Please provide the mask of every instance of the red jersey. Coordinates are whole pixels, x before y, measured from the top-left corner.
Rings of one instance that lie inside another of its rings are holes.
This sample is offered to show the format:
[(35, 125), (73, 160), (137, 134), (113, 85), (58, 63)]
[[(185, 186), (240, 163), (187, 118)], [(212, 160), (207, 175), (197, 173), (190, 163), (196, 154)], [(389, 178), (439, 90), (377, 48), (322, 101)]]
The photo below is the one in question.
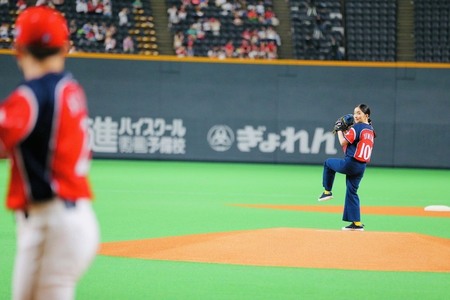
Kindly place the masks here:
[(368, 163), (371, 157), (374, 144), (374, 132), (372, 126), (368, 124), (362, 123), (355, 123), (346, 133), (345, 131), (344, 137), (349, 143), (345, 150), (347, 156), (352, 157), (358, 161)]
[(64, 73), (55, 74), (51, 73), (40, 78), (24, 82), (0, 105), (0, 146), (11, 158), (11, 173), (7, 201), (7, 207), (13, 210), (26, 208), (28, 202), (36, 203), (48, 200), (56, 196), (71, 201), (81, 198), (92, 198), (91, 189), (87, 178), (91, 154), (89, 146), (87, 118), (88, 114), (85, 95), (79, 84), (73, 80), (70, 74)]

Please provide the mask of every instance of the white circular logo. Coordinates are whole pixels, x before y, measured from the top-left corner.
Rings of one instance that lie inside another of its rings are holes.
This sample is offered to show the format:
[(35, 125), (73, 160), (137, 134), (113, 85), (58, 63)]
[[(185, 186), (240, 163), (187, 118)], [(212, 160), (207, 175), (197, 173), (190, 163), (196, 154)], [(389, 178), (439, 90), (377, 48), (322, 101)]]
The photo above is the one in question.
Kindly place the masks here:
[(212, 149), (219, 152), (223, 152), (230, 149), (234, 142), (234, 134), (232, 130), (229, 126), (225, 125), (215, 125), (208, 131), (207, 138), (209, 144)]

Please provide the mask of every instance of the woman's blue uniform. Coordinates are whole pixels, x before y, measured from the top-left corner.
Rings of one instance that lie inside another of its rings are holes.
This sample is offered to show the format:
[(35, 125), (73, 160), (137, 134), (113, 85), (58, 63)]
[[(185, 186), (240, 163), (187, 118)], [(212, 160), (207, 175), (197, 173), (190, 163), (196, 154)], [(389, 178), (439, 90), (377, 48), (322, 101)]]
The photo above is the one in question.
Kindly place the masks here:
[(369, 162), (373, 147), (374, 135), (373, 127), (365, 123), (356, 123), (348, 131), (344, 133), (344, 137), (348, 142), (348, 146), (344, 148), (345, 154), (345, 158), (331, 158), (326, 160), (324, 164), (323, 177), (323, 187), (328, 191), (332, 191), (335, 176), (336, 172), (341, 173), (346, 175), (346, 193), (343, 217), (343, 221), (355, 222), (360, 221), (360, 203), (357, 191), (364, 174), (367, 162)]

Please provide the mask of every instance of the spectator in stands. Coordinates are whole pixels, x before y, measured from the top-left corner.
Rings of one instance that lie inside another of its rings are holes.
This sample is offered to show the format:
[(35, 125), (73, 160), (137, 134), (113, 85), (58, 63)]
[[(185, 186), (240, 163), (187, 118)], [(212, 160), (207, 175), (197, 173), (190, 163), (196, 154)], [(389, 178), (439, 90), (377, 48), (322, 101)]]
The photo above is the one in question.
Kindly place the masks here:
[(77, 0), (76, 3), (76, 12), (79, 13), (86, 13), (88, 12), (88, 8), (87, 3), (85, 0)]
[(212, 32), (214, 36), (218, 36), (220, 35), (221, 25), (220, 21), (214, 17), (209, 19), (210, 23)]
[(143, 8), (143, 4), (141, 0), (136, 0), (132, 3), (132, 7), (135, 9), (141, 9)]
[(96, 25), (92, 25), (89, 30), (89, 31), (86, 32), (85, 36), (86, 40), (90, 43), (88, 44), (92, 44), (97, 41), (96, 38), (94, 30), (94, 26)]
[(340, 48), (338, 43), (334, 37), (332, 35), (331, 37), (331, 47), (330, 52), (332, 61), (333, 60), (343, 60), (344, 58), (344, 54)]
[(92, 25), (92, 30), (94, 34), (95, 40), (96, 42), (100, 42), (104, 41), (105, 36), (105, 32), (103, 31), (101, 26), (97, 26), (99, 25), (96, 23)]
[(179, 9), (178, 10), (178, 18), (180, 22), (184, 22), (186, 20), (187, 16), (187, 12), (186, 7), (185, 5), (181, 5)]
[(187, 48), (186, 46), (186, 52), (188, 49), (188, 47), (193, 47), (196, 41), (196, 34), (195, 36), (193, 35), (188, 35), (187, 37), (186, 44)]
[(0, 6), (4, 6), (9, 5), (9, 0), (0, 0)]
[(203, 29), (202, 21), (200, 18), (195, 24), (194, 22), (194, 27), (196, 31), (196, 39), (199, 40), (203, 40), (205, 37), (205, 31)]
[(193, 39), (195, 40), (197, 36), (197, 31), (196, 26), (195, 24), (191, 24), (187, 31), (186, 30), (187, 39), (190, 40), (188, 39)]
[(223, 7), (221, 6), (227, 2), (227, 0), (215, 0), (215, 5), (218, 7)]
[(189, 57), (193, 57), (195, 54), (194, 48), (193, 44), (189, 44), (186, 49), (186, 56)]
[(203, 8), (208, 7), (209, 5), (209, 0), (200, 0), (199, 6)]
[(250, 41), (251, 37), (251, 32), (249, 28), (246, 28), (242, 31), (241, 36), (242, 38), (248, 41)]
[(112, 17), (112, 9), (110, 0), (104, 0), (103, 3), (103, 15), (107, 17)]
[(178, 24), (180, 20), (179, 19), (178, 13), (178, 9), (176, 5), (171, 5), (173, 6), (169, 7), (167, 11), (169, 23), (169, 27), (173, 24)]
[(78, 52), (76, 46), (72, 43), (74, 42), (71, 42), (70, 47), (68, 53), (70, 54)]
[(312, 17), (310, 16), (314, 17), (318, 15), (317, 12), (315, 1), (316, 0), (307, 0), (306, 2), (305, 0), (306, 11), (306, 15)]
[(256, 29), (252, 30), (254, 31), (251, 31), (251, 35), (250, 42), (251, 44), (255, 44), (259, 43), (259, 33), (260, 31)]
[(191, 6), (191, 0), (181, 0), (183, 6), (187, 7)]
[[(108, 31), (108, 27), (106, 23), (107, 22), (102, 22), (98, 27), (99, 32), (105, 37)], [(116, 30), (115, 28), (114, 26), (114, 30)]]
[(233, 15), (234, 16), (233, 20), (233, 24), (236, 26), (242, 26), (244, 23), (238, 12), (234, 12)]
[(313, 29), (312, 38), (317, 41), (323, 39), (324, 37), (322, 30), (322, 28), (320, 22), (316, 22), (314, 25)]
[(268, 57), (266, 58), (270, 59), (274, 59), (278, 58), (278, 56), (277, 52), (278, 48), (274, 41), (269, 41), (269, 43), (267, 45), (267, 49)]
[(102, 0), (100, 0), (95, 4), (95, 8), (94, 12), (97, 14), (103, 14), (104, 10), (104, 5)]
[(53, 8), (55, 8), (55, 4), (53, 0), (37, 0), (35, 4), (35, 6), (47, 6)]
[(117, 29), (114, 24), (111, 24), (106, 30), (105, 36), (113, 36), (117, 33)]
[(222, 10), (221, 15), (226, 16), (227, 16), (232, 13), (233, 7), (231, 3), (227, 1), (226, 3), (225, 1), (225, 3), (221, 5)]
[(220, 48), (219, 49), (219, 50), (217, 54), (217, 58), (220, 59), (225, 59), (226, 57), (226, 55), (224, 49)]
[(204, 12), (203, 12), (201, 7), (198, 5), (196, 5), (194, 11), (195, 9), (195, 13), (194, 13), (197, 18), (200, 18), (204, 16)]
[(225, 59), (226, 57), (225, 52), (221, 47), (215, 46), (209, 50), (207, 54), (209, 58)]
[(244, 39), (243, 39), (239, 48), (240, 49), (237, 49), (238, 54), (240, 58), (244, 58), (248, 57), (248, 55), (251, 50), (251, 46), (248, 40)]
[(129, 25), (128, 16), (129, 12), (128, 8), (122, 8), (120, 12), (118, 13), (119, 21), (119, 26), (127, 26)]
[(9, 24), (7, 23), (2, 23), (2, 25), (0, 27), (0, 39), (8, 39), (9, 37)]
[(279, 48), (281, 45), (281, 39), (278, 33), (276, 32), (272, 26), (269, 26), (266, 31), (266, 39), (270, 41), (274, 41)]
[(256, 9), (251, 6), (249, 6), (249, 9), (247, 11), (247, 18), (249, 22), (254, 23), (258, 23), (259, 21), (259, 17), (256, 11)]
[(211, 29), (211, 24), (208, 18), (204, 18), (202, 21), (202, 29), (205, 33), (207, 36), (210, 31), (211, 33), (212, 27)]
[(77, 28), (77, 24), (75, 19), (71, 19), (73, 20), (70, 20), (69, 25), (69, 32), (72, 37), (76, 33), (78, 29)]
[(263, 1), (258, 1), (258, 2), (255, 7), (255, 10), (258, 15), (263, 16), (265, 13), (265, 7)]
[(92, 24), (89, 22), (88, 22), (84, 24), (83, 25), (82, 27), (78, 29), (77, 33), (77, 37), (80, 39), (84, 39), (92, 29)]
[(252, 44), (251, 47), (251, 49), (249, 53), (248, 54), (248, 58), (253, 59), (259, 58), (259, 48), (257, 44)]
[(242, 18), (247, 15), (245, 14), (247, 13), (245, 4), (241, 3), (241, 1), (235, 1), (233, 4), (233, 10), (231, 11), (238, 13), (241, 18)]
[(104, 46), (105, 44), (105, 51), (108, 52), (114, 52), (116, 47), (116, 40), (113, 36), (107, 35), (105, 39)]
[(262, 26), (257, 32), (257, 40), (252, 41), (255, 43), (257, 43), (261, 40), (265, 40), (267, 37), (267, 32), (266, 28)]
[(225, 53), (225, 56), (228, 58), (232, 58), (234, 55), (234, 45), (232, 40), (229, 40), (225, 45), (223, 49), (224, 49)]
[(269, 59), (271, 58), (270, 54), (271, 55), (269, 46), (268, 42), (263, 41), (263, 42), (260, 43), (260, 58), (263, 59)]
[(123, 52), (126, 53), (134, 53), (134, 43), (132, 37), (129, 35), (128, 35), (124, 38), (123, 43)]
[(26, 9), (27, 5), (25, 0), (18, 0), (16, 4), (17, 10), (18, 14), (19, 13), (23, 10)]
[(182, 31), (178, 31), (174, 36), (173, 45), (173, 47), (175, 51), (179, 48), (183, 46), (184, 40), (185, 39), (184, 35)]
[(94, 14), (95, 12), (95, 7), (96, 7), (93, 2), (92, 0), (88, 0), (87, 5), (87, 13), (90, 14)]
[(272, 9), (269, 7), (268, 7), (265, 12), (264, 15), (264, 19), (263, 23), (267, 25), (277, 26), (279, 25), (279, 21)]
[(218, 47), (213, 47), (209, 49), (207, 53), (207, 56), (210, 58), (217, 58), (218, 54)]
[(182, 47), (177, 48), (175, 52), (176, 52), (176, 56), (179, 57), (186, 57), (187, 51), (186, 53), (186, 48), (184, 46), (180, 46)]

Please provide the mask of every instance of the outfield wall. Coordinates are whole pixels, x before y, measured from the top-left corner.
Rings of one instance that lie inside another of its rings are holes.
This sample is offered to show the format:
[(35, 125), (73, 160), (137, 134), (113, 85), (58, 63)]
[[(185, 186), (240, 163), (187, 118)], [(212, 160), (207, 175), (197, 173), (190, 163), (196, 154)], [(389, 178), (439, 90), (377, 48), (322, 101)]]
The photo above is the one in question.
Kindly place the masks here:
[[(145, 59), (119, 59), (92, 56), (88, 57), (70, 57), (66, 66), (84, 86), (89, 99), (91, 140), (95, 157), (106, 158), (255, 162), (321, 164), (326, 158), (343, 155), (336, 138), (330, 132), (337, 117), (351, 112), (358, 103), (368, 103), (372, 109), (372, 117), (377, 134), (372, 164), (379, 166), (450, 168), (450, 65), (416, 64), (376, 64), (279, 61), (270, 63), (252, 64), (239, 62), (231, 63), (214, 63), (203, 59), (186, 61), (171, 58)], [(21, 79), (12, 55), (0, 55), (0, 96), (4, 97)]]

